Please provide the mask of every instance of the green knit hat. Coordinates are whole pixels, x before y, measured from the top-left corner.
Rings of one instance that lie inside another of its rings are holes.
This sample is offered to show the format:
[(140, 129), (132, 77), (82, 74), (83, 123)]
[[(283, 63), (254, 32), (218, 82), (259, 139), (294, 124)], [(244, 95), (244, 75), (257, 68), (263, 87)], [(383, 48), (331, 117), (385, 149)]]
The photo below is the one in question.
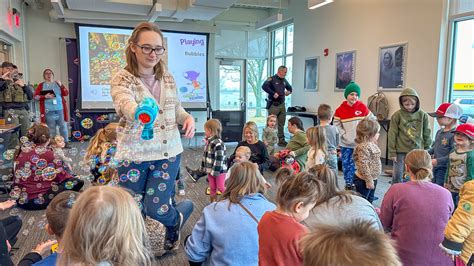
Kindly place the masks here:
[(347, 100), (347, 97), (350, 93), (355, 92), (357, 93), (360, 98), (360, 86), (353, 81), (352, 81), (345, 87), (344, 96)]

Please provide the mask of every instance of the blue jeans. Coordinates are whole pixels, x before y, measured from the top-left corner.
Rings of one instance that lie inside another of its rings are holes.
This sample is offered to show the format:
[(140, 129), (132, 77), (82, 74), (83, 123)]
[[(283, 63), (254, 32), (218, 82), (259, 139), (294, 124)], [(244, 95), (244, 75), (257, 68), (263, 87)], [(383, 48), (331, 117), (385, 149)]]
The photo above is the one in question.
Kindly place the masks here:
[(459, 201), (459, 193), (457, 192), (451, 192), (452, 197), (454, 205), (454, 209), (456, 209), (458, 205)]
[(393, 166), (392, 183), (393, 184), (402, 182), (405, 175), (405, 165), (404, 161), (406, 156), (406, 153), (396, 153), (396, 162), (393, 162)]
[(352, 185), (353, 183), (353, 177), (355, 173), (356, 170), (354, 161), (352, 156), (353, 154), (354, 149), (353, 148), (345, 147), (341, 147), (341, 156), (343, 171), (344, 178), (346, 185)]
[(142, 210), (146, 215), (160, 222), (167, 227), (172, 227), (177, 224), (179, 215), (178, 210), (184, 215), (192, 212), (192, 202), (182, 202), (176, 205), (172, 203), (172, 197), (174, 193), (176, 176), (180, 165), (180, 159), (181, 155), (177, 155), (174, 161), (167, 159), (137, 163), (133, 162), (126, 166), (123, 165), (118, 168), (118, 173), (120, 181), (119, 185), (133, 191), (135, 197), (139, 197)]
[(445, 174), (446, 176), (447, 168), (445, 167), (435, 167), (433, 170), (433, 178), (432, 182), (441, 186), (444, 186)]
[(68, 131), (67, 124), (64, 120), (64, 117), (63, 110), (58, 110), (54, 111), (48, 111), (45, 115), (45, 120), (50, 132), (50, 137), (53, 138), (56, 136), (56, 127), (59, 127), (59, 132), (62, 137), (63, 137), (65, 142), (68, 142)]
[(373, 202), (374, 198), (375, 191), (377, 184), (377, 180), (374, 180), (374, 189), (367, 189), (365, 180), (361, 179), (355, 175), (354, 176), (354, 183), (356, 190), (359, 194), (366, 199), (371, 203)]

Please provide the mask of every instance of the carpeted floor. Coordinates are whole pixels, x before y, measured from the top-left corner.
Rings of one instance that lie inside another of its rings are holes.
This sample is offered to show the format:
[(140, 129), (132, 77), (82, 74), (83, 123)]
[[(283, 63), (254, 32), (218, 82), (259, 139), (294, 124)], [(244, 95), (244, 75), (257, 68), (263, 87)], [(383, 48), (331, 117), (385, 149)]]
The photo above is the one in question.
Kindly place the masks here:
[[(12, 260), (16, 263), (27, 253), (31, 251), (38, 243), (53, 238), (44, 231), (46, 220), (44, 211), (25, 211), (18, 208), (13, 208), (0, 214), (0, 216), (17, 215), (21, 217), (23, 221), (23, 226), (18, 236), (18, 240), (14, 247)], [(209, 198), (204, 194), (207, 184), (204, 178), (195, 183), (191, 180), (185, 180), (186, 192), (186, 196), (177, 196), (177, 202), (185, 198), (194, 201), (194, 211), (183, 228), (182, 235), (182, 239), (191, 233), (193, 227), (199, 218), (203, 208), (209, 204)], [(203, 146), (202, 137), (198, 137), (199, 139), (189, 141), (183, 139), (183, 144), (185, 149), (182, 155), (182, 160), (181, 167), (188, 166), (195, 168), (199, 166)], [(83, 156), (88, 143), (72, 143), (73, 148), (67, 151), (66, 155), (70, 156), (74, 162), (73, 167), (76, 174), (83, 175), (87, 174), (88, 169), (84, 169), (79, 164)], [(188, 265), (187, 260), (181, 245), (179, 250), (172, 254), (160, 258), (155, 261), (156, 265)], [(380, 206), (383, 196), (390, 185), (389, 182), (390, 178), (386, 176), (380, 176), (377, 188), (376, 195), (379, 199), (373, 203), (376, 207)], [(264, 175), (270, 183), (274, 184), (274, 173), (267, 171)], [(273, 202), (276, 186), (274, 186), (268, 193), (267, 197)], [(229, 154), (233, 152), (236, 143), (227, 145), (227, 150)], [(339, 184), (344, 184), (343, 178), (339, 174)]]

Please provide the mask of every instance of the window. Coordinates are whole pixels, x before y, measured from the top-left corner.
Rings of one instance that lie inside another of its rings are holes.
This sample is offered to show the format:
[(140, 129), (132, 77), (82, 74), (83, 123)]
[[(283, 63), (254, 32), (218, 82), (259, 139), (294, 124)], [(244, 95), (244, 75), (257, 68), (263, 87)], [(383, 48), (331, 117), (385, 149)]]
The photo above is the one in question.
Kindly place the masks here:
[(464, 113), (474, 118), (474, 18), (454, 21), (453, 33), (453, 37), (451, 69), (449, 84), (449, 101), (460, 105), (464, 112)]
[[(271, 71), (270, 75), (274, 75), (277, 71), (279, 66), (284, 65), (288, 68), (286, 78), (291, 85), (292, 83), (292, 75), (293, 53), (293, 40), (294, 24), (290, 24), (283, 27), (277, 29), (271, 32), (271, 41), (272, 39), (271, 48)], [(291, 95), (287, 97), (285, 99), (286, 108), (291, 105)]]

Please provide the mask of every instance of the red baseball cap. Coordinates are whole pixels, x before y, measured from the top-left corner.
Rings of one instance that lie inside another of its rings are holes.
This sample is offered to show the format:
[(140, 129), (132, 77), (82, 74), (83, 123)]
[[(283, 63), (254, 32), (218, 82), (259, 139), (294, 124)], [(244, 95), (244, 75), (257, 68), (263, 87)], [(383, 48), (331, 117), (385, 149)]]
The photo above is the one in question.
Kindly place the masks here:
[(447, 117), (451, 118), (458, 119), (463, 115), (463, 111), (461, 107), (459, 105), (452, 103), (443, 103), (437, 108), (436, 112), (429, 113), (430, 116), (435, 117)]
[(470, 139), (473, 140), (474, 138), (474, 124), (470, 123), (466, 123), (458, 126), (457, 127), (455, 131), (455, 132), (459, 132), (464, 134), (465, 135)]

